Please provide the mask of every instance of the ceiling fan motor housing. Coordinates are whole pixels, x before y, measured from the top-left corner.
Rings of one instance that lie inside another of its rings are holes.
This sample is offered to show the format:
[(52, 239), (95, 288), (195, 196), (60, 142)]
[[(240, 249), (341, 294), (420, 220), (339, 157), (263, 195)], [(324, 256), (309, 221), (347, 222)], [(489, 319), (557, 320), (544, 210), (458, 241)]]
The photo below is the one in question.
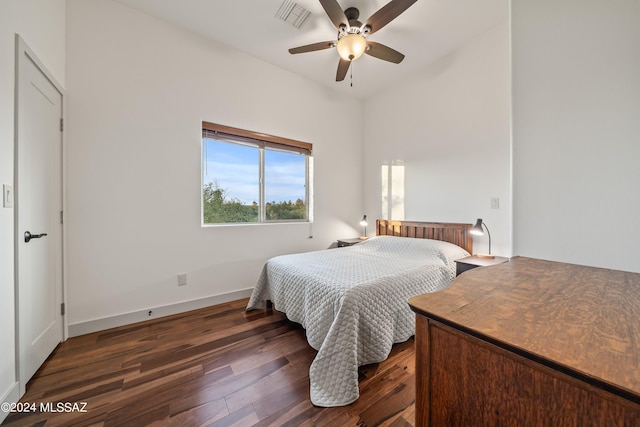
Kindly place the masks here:
[(359, 17), (359, 11), (357, 8), (353, 7), (348, 7), (344, 12), (346, 17), (349, 21), (353, 20), (357, 20)]
[(354, 7), (348, 7), (344, 12), (349, 24), (349, 27), (343, 24), (340, 25), (340, 30), (338, 35), (338, 39), (339, 38), (346, 34), (360, 34), (364, 36), (371, 31), (371, 27), (368, 25), (363, 26), (362, 21), (361, 23), (358, 19), (360, 13), (358, 9)]

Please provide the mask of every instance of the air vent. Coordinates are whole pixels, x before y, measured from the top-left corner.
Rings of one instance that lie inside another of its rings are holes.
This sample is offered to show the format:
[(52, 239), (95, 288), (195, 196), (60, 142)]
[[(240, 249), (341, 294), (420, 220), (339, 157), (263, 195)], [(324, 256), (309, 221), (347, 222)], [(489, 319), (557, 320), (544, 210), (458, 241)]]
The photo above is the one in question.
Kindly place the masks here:
[(307, 18), (309, 16), (310, 12), (291, 0), (284, 0), (277, 13), (275, 17), (289, 23), (295, 27), (300, 28)]

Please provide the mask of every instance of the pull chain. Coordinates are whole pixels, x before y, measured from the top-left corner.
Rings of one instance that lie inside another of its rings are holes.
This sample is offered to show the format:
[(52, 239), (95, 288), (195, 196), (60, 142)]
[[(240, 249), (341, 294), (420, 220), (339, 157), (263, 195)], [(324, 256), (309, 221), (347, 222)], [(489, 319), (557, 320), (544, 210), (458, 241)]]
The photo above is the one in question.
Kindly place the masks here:
[(353, 61), (352, 59), (350, 66), (350, 86), (353, 87), (353, 72), (352, 74), (353, 66)]

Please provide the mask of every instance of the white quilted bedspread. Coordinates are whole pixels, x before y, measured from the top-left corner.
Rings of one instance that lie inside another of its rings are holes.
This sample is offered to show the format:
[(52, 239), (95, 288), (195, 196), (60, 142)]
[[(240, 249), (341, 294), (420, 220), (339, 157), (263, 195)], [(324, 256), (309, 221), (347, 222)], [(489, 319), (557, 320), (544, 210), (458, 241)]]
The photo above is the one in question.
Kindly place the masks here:
[(246, 310), (263, 308), (266, 300), (271, 300), (277, 310), (286, 313), (287, 318), (305, 327), (308, 342), (318, 352), (310, 368), (311, 400), (314, 405), (327, 407), (348, 405), (359, 398), (358, 379), (358, 366), (380, 362), (387, 358), (394, 343), (406, 341), (414, 334), (415, 318), (406, 301), (413, 296), (446, 288), (455, 276), (455, 260), (469, 255), (464, 249), (448, 243), (433, 240), (378, 236), (354, 246), (281, 256), (270, 259), (265, 265), (252, 294)]

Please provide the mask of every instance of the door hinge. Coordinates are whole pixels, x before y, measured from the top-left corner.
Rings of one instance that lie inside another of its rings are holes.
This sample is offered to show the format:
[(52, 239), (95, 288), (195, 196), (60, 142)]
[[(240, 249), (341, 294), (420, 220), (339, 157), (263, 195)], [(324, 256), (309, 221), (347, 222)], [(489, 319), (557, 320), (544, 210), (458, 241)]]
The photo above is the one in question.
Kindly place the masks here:
[(64, 123), (62, 117), (60, 120), (60, 131), (63, 132), (64, 130)]
[(65, 313), (65, 303), (61, 303), (61, 315), (63, 315), (64, 317)]
[(61, 209), (60, 214), (60, 223), (63, 224), (64, 224), (64, 219), (63, 212)]

